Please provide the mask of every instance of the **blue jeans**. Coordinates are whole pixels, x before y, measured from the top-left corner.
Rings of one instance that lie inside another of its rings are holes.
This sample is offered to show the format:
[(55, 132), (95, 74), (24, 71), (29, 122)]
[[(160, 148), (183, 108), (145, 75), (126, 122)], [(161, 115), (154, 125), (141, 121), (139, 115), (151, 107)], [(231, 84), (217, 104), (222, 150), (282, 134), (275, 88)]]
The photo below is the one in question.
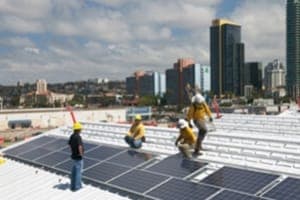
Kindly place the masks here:
[(126, 143), (132, 148), (141, 148), (142, 144), (142, 140), (141, 139), (135, 140), (134, 138), (127, 135), (126, 137), (125, 135), (125, 139), (124, 137)]
[(70, 189), (73, 191), (79, 190), (82, 186), (81, 181), (81, 175), (83, 167), (83, 160), (74, 160), (73, 158), (72, 162), (73, 160), (73, 165), (71, 175), (71, 184)]

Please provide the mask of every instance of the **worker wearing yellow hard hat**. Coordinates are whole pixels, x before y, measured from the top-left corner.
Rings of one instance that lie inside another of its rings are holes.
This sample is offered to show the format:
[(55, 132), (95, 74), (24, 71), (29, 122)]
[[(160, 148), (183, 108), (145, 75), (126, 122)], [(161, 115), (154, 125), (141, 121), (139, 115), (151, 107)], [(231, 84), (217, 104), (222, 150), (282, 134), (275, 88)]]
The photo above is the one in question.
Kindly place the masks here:
[(81, 123), (77, 122), (76, 121), (73, 125), (73, 129), (74, 131), (77, 130), (81, 130), (82, 128), (82, 127)]
[(81, 131), (82, 131), (82, 127), (81, 123), (77, 122), (76, 121), (73, 125), (73, 134), (70, 136), (68, 144), (69, 144), (72, 153), (71, 157), (73, 162), (73, 165), (71, 173), (71, 181), (70, 188), (72, 191), (76, 191), (80, 189), (82, 186), (81, 180), (81, 176), (83, 164), (83, 155), (84, 151), (82, 139), (80, 135)]
[(130, 129), (124, 139), (125, 139), (125, 142), (132, 148), (141, 148), (143, 142), (145, 142), (145, 130), (144, 126), (142, 122), (142, 116), (138, 114), (134, 116), (134, 121)]

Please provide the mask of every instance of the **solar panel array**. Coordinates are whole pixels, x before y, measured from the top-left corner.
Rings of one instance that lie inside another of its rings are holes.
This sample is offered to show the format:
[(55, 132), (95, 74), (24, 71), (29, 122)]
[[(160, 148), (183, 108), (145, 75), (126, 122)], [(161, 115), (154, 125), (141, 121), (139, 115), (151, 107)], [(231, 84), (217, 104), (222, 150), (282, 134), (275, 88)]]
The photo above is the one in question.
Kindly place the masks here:
[[(129, 196), (134, 196), (138, 199), (156, 199), (173, 200), (190, 199), (235, 200), (241, 199), (248, 200), (279, 199), (300, 199), (300, 180), (295, 178), (288, 178), (282, 181), (277, 184), (275, 183), (279, 176), (272, 174), (229, 167), (224, 167), (211, 174), (198, 183), (187, 180), (192, 176), (200, 172), (208, 163), (191, 160), (183, 159), (180, 154), (173, 155), (161, 160), (157, 159), (155, 155), (130, 149), (110, 146), (106, 146), (102, 144), (89, 143), (84, 141), (85, 154), (84, 159), (83, 180), (99, 187), (105, 186), (125, 193)], [(43, 136), (10, 149), (3, 152), (8, 157), (61, 172), (65, 174), (69, 174), (72, 167), (72, 162), (70, 156), (70, 149), (67, 144), (67, 139), (58, 137)]]

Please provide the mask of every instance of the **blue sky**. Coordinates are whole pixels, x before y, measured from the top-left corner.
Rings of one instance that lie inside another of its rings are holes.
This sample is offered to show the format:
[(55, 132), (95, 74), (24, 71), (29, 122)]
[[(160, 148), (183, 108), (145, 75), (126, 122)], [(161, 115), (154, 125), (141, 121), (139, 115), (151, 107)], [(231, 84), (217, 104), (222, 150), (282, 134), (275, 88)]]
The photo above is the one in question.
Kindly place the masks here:
[(214, 18), (226, 18), (242, 25), (242, 39), (245, 44), (246, 52), (246, 61), (260, 61), (265, 65), (273, 60), (278, 58), (285, 63), (285, 0), (163, 0), (51, 0), (0, 0), (0, 84), (15, 84), (19, 81), (32, 83), (39, 79), (45, 79), (49, 82), (62, 82), (80, 80), (86, 80), (90, 78), (107, 78), (115, 80), (123, 80), (137, 70), (152, 70), (162, 72), (171, 67), (177, 58), (186, 57), (193, 58), (197, 63), (209, 64), (209, 26)]

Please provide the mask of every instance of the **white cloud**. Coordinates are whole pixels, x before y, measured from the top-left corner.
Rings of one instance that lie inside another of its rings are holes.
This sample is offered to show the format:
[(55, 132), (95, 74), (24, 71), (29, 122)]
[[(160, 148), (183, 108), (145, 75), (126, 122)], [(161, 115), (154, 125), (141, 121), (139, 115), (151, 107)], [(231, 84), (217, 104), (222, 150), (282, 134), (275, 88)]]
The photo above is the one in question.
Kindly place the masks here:
[(24, 51), (29, 53), (32, 54), (40, 54), (40, 50), (36, 48), (29, 47), (25, 47), (24, 50)]
[(241, 4), (232, 15), (232, 19), (242, 25), (242, 39), (245, 44), (246, 54), (246, 60), (251, 61), (262, 61), (266, 64), (271, 61), (278, 58), (282, 61), (285, 61), (285, 5), (284, 0), (272, 0), (272, 4), (267, 0), (248, 0)]
[(4, 38), (0, 38), (0, 45), (6, 46), (9, 47), (21, 47), (34, 46), (34, 43), (29, 39), (25, 37), (2, 37)]
[[(19, 79), (31, 82), (41, 77), (45, 77), (50, 82), (62, 82), (70, 80), (81, 80), (99, 76), (125, 80), (126, 76), (130, 75), (137, 69), (153, 70), (162, 72), (171, 67), (178, 57), (191, 57), (202, 64), (209, 64), (209, 27), (216, 14), (222, 0), (151, 0), (147, 1), (133, 0), (0, 0), (0, 44), (6, 48), (4, 53), (0, 53), (0, 84), (5, 82), (16, 83)], [(267, 62), (277, 58), (284, 59), (285, 51), (285, 42), (284, 33), (285, 25), (284, 0), (258, 0), (241, 0), (235, 10), (231, 12), (231, 16), (225, 16), (242, 25), (242, 39), (245, 44), (246, 52), (246, 60)]]

